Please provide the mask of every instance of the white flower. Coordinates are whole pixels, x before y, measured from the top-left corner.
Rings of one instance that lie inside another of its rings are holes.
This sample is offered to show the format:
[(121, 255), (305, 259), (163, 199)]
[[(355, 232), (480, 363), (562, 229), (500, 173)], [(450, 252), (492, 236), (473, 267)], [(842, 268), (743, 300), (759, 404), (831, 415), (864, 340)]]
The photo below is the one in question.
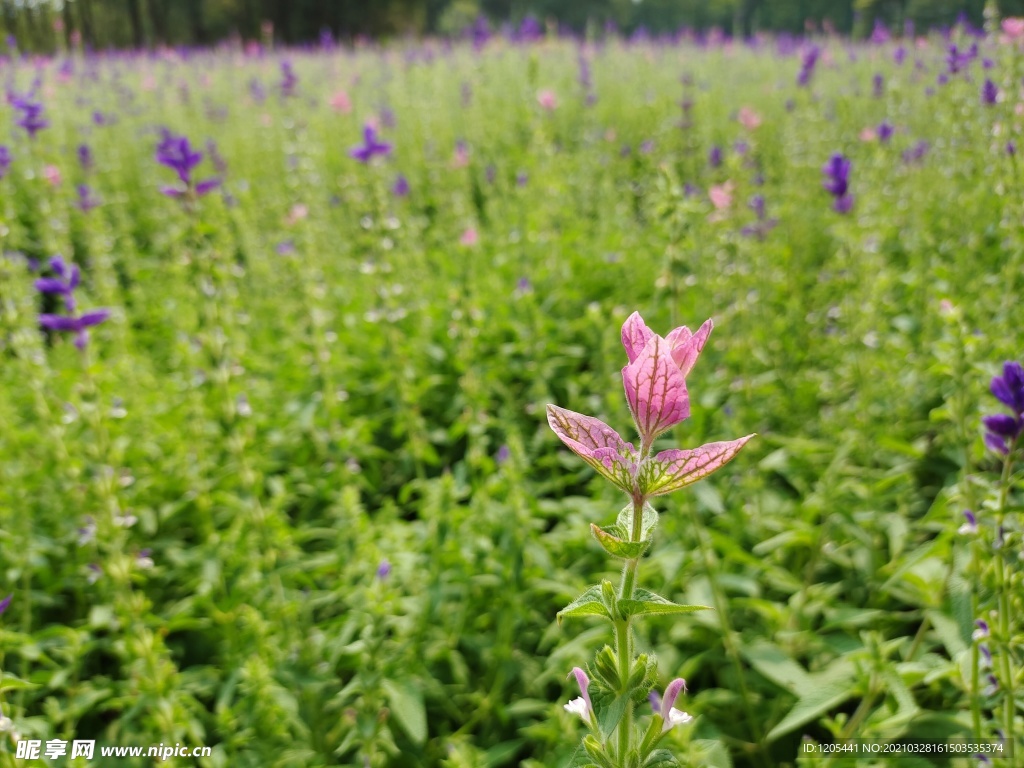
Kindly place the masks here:
[(577, 698), (564, 705), (564, 709), (570, 713), (579, 715), (584, 722), (589, 722), (589, 706), (582, 696)]
[(677, 725), (683, 725), (692, 721), (693, 717), (688, 714), (673, 707), (670, 710), (663, 726), (663, 732), (665, 732)]

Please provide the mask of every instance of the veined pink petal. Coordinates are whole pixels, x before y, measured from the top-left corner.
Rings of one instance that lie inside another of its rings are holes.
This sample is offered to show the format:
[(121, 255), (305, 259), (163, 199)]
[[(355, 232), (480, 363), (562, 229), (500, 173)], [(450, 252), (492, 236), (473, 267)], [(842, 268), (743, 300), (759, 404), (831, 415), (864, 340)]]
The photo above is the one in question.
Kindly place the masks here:
[[(687, 376), (694, 366), (713, 329), (713, 321), (709, 319), (702, 324), (696, 333), (690, 334), (687, 328), (677, 329), (670, 334), (667, 340), (671, 343), (672, 357), (680, 369), (683, 376)], [(674, 340), (672, 335), (681, 330), (687, 334), (679, 334)]]
[(571, 449), (599, 473), (627, 492), (631, 492), (636, 465), (634, 460), (635, 450), (631, 444), (626, 442), (610, 427), (598, 419), (552, 405), (547, 405), (548, 423), (559, 438)]
[(676, 449), (664, 451), (642, 464), (638, 472), (637, 481), (640, 489), (645, 496), (650, 497), (667, 494), (693, 483), (709, 475), (729, 462), (754, 435), (752, 434), (736, 440), (710, 443), (695, 449)]
[(688, 417), (690, 413), (689, 402), (684, 376), (673, 358), (667, 340), (652, 334), (642, 351), (631, 363), (622, 369), (623, 382), (628, 403), (644, 442), (649, 445), (655, 437)]
[(633, 312), (622, 326), (621, 337), (629, 362), (632, 363), (641, 352), (654, 334), (646, 325), (639, 312)]

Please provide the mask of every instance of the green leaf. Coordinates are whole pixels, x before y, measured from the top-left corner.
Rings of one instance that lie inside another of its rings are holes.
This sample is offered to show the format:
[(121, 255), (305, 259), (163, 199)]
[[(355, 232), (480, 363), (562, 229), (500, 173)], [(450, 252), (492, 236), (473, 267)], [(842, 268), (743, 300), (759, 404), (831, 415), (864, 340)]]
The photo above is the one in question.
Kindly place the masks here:
[(602, 601), (600, 584), (589, 588), (567, 606), (556, 614), (556, 621), (560, 625), (563, 618), (596, 615), (611, 618), (607, 608)]
[(408, 681), (395, 681), (384, 679), (381, 685), (387, 697), (391, 711), (396, 721), (402, 729), (414, 743), (421, 744), (426, 740), (427, 732), (426, 713), (422, 693)]
[(617, 525), (607, 528), (603, 528), (591, 523), (591, 530), (594, 536), (606, 552), (614, 556), (628, 560), (640, 558), (650, 545), (650, 539), (634, 542), (628, 541), (628, 535), (621, 526)]
[(853, 666), (846, 659), (840, 659), (822, 673), (810, 676), (811, 682), (810, 687), (783, 719), (765, 737), (769, 743), (811, 721), (854, 696), (856, 692)]
[(665, 749), (659, 749), (652, 752), (643, 763), (644, 768), (668, 768), (679, 765), (676, 759), (671, 752)]
[(10, 674), (3, 674), (0, 678), (0, 692), (20, 690), (26, 690), (39, 687), (38, 685), (21, 679)]
[(641, 615), (680, 614), (692, 613), (703, 610), (712, 610), (709, 606), (697, 605), (681, 605), (673, 603), (665, 598), (644, 589), (637, 588), (634, 593), (634, 598), (620, 600), (618, 604), (620, 613), (625, 617)]
[[(649, 504), (645, 503), (642, 512), (640, 540), (644, 541), (649, 540), (651, 533), (658, 522), (659, 516), (656, 510)], [(626, 534), (622, 537), (627, 540), (632, 539), (634, 512), (633, 504), (629, 504), (620, 511), (616, 521), (616, 526)]]
[(720, 741), (708, 739), (699, 739), (692, 742), (692, 745), (696, 750), (699, 756), (699, 764), (707, 768), (733, 768), (733, 764), (728, 749)]
[(607, 706), (600, 707), (598, 713), (598, 725), (604, 739), (610, 738), (616, 727), (622, 719), (630, 699), (629, 695), (616, 696)]
[(779, 647), (765, 640), (758, 640), (750, 645), (741, 647), (741, 654), (753, 668), (769, 680), (795, 694), (810, 689), (810, 676), (797, 662), (792, 659)]

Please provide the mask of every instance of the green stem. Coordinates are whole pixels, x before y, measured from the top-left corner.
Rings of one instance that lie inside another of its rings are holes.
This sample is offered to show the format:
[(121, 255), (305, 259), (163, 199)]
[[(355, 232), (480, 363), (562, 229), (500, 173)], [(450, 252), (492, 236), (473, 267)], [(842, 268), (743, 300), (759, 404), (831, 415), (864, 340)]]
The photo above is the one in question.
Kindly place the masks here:
[[(623, 686), (628, 679), (633, 660), (633, 649), (630, 617), (616, 621), (616, 639), (619, 673)], [(629, 701), (617, 729), (618, 749), (618, 760), (621, 768), (626, 768), (628, 755), (632, 746), (632, 726), (633, 704)], [(633, 599), (639, 558), (635, 558), (627, 561), (623, 569), (619, 595), (620, 600)], [(631, 540), (639, 541), (642, 533), (643, 500), (634, 499)]]
[[(1016, 704), (1014, 679), (1011, 655), (1011, 632), (1010, 591), (1008, 583), (1011, 577), (1007, 572), (1007, 565), (1004, 553), (1005, 544), (1001, 544), (996, 550), (996, 561), (1001, 652), (1000, 657), (1002, 669), (1004, 697), (1003, 715), (1004, 723), (1004, 736), (1011, 749), (1015, 746), (1014, 729)], [(1006, 453), (1000, 481), (999, 501), (997, 511), (997, 536), (999, 536), (1004, 522), (1012, 465), (1016, 447), (1016, 439)]]

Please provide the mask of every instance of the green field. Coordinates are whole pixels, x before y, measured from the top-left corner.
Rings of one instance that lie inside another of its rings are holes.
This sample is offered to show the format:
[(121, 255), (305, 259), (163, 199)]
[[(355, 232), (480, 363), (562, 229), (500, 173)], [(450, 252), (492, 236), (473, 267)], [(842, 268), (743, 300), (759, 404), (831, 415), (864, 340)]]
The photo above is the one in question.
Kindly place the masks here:
[[(991, 739), (1009, 727), (1022, 751), (1020, 474), (983, 443), (982, 415), (1005, 411), (988, 389), (1004, 361), (1023, 358), (1024, 180), (1008, 142), (1024, 142), (1024, 52), (990, 35), (974, 58), (951, 68), (948, 46), (973, 43), (960, 34), (906, 42), (868, 45), (828, 39), (806, 87), (796, 83), (809, 43), (638, 41), (440, 44), (261, 53), (238, 50), (5, 61), (7, 90), (41, 102), (48, 125), (30, 139), (10, 98), (0, 109), (11, 160), (0, 188), (0, 598), (12, 594), (0, 630), (0, 765), (160, 765), (151, 759), (17, 760), (15, 739), (96, 739), (97, 745), (205, 744), (213, 756), (166, 765), (559, 768), (577, 757), (584, 726), (562, 706), (578, 693), (568, 675), (611, 638), (604, 623), (554, 616), (586, 587), (617, 575), (587, 524), (611, 524), (625, 497), (561, 445), (544, 420), (547, 403), (599, 417), (632, 440), (621, 378), (620, 325), (636, 309), (658, 333), (713, 318), (716, 328), (688, 382), (693, 415), (657, 443), (666, 449), (759, 434), (732, 463), (705, 481), (654, 503), (662, 515), (654, 546), (640, 566), (642, 584), (667, 597), (720, 610), (644, 621), (636, 642), (657, 655), (662, 683), (684, 676), (692, 724), (673, 729), (665, 741), (683, 766), (847, 766), (842, 760), (799, 758), (803, 739)], [(81, 267), (78, 310), (111, 309), (81, 352), (68, 334), (41, 330), (39, 315), (63, 312), (61, 296), (34, 288), (55, 254)], [(194, 178), (220, 177), (220, 187), (195, 200), (160, 193), (178, 177), (154, 158), (164, 127), (205, 153)], [(821, 167), (837, 152), (850, 159), (851, 211), (836, 212)], [(370, 121), (394, 151), (365, 165), (349, 155)], [(992, 623), (993, 689), (971, 634), (979, 617)], [(978, 764), (924, 757), (899, 760), (900, 767)], [(100, 205), (83, 212), (77, 185), (87, 184)], [(979, 533), (959, 532), (965, 508), (976, 511)], [(298, 83), (282, 91), (282, 61), (291, 62)], [(895, 129), (888, 142), (864, 133), (886, 122)], [(986, 78), (999, 92), (994, 105), (982, 99)], [(749, 203), (763, 195), (763, 221)]]

